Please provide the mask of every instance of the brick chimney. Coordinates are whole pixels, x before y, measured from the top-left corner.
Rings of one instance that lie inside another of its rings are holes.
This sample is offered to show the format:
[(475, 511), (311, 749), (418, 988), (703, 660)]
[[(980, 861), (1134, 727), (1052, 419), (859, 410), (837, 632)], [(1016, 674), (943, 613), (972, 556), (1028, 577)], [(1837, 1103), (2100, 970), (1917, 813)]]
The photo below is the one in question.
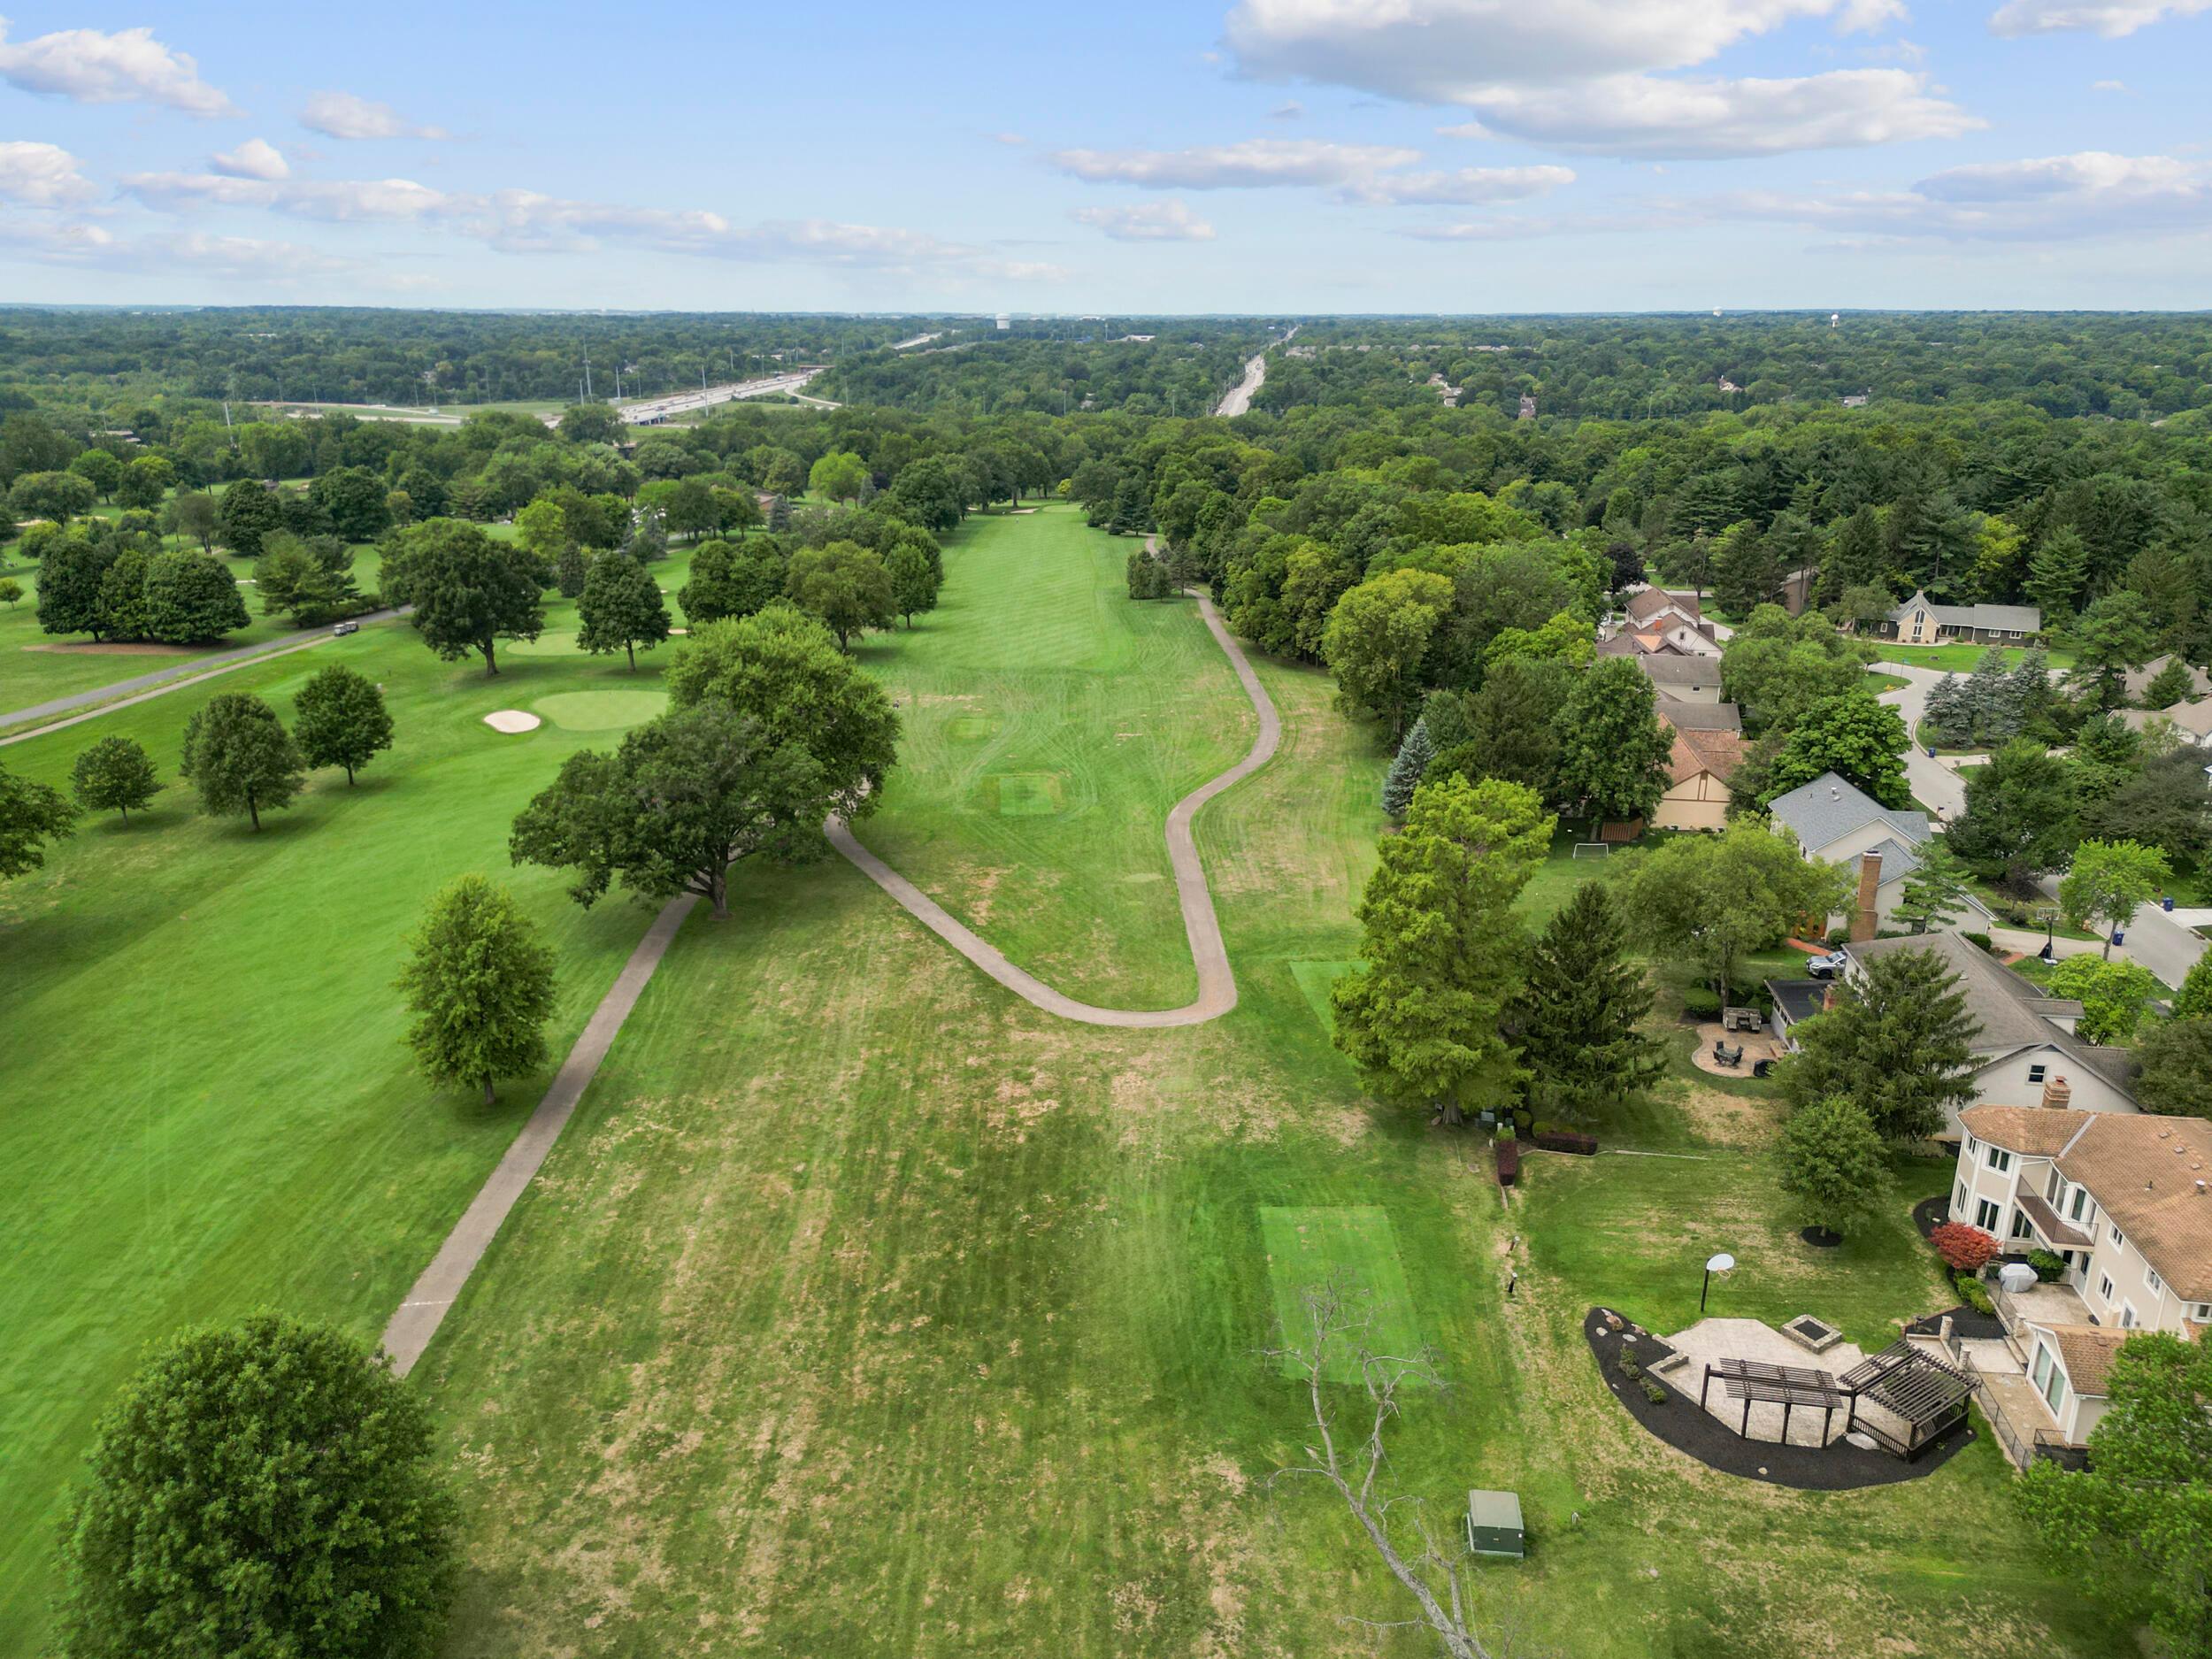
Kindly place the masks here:
[(2041, 1106), (2048, 1109), (2062, 1110), (2070, 1107), (2071, 1093), (2070, 1086), (2064, 1076), (2059, 1075), (2051, 1078), (2044, 1086), (2040, 1102)]
[(1870, 850), (1862, 855), (1858, 875), (1856, 905), (1849, 928), (1849, 938), (1852, 942), (1863, 942), (1875, 938), (1878, 922), (1877, 895), (1881, 879), (1882, 856), (1878, 851)]

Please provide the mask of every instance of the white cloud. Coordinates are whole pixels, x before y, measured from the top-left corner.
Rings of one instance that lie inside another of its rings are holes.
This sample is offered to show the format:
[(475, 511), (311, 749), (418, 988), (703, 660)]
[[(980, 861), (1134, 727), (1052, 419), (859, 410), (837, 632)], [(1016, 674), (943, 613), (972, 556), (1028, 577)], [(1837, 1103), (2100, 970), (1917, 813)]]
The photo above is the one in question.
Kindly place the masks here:
[(326, 91), (312, 95), (299, 117), (301, 124), (318, 133), (337, 140), (370, 140), (403, 138), (441, 140), (449, 135), (435, 126), (417, 123), (402, 117), (391, 105), (339, 91)]
[(99, 225), (78, 222), (36, 222), (0, 220), (0, 249), (49, 264), (172, 275), (180, 268), (229, 279), (280, 283), (359, 269), (362, 262), (297, 243), (187, 232), (123, 239)]
[(1182, 201), (1171, 199), (1162, 203), (1130, 206), (1079, 208), (1071, 214), (1075, 220), (1098, 229), (1111, 239), (1128, 242), (1210, 241), (1217, 235), (1213, 226), (1196, 216)]
[[(1901, 0), (1556, 0), (1540, 5), (1507, 0), (1242, 0), (1228, 18), (1227, 38), (1246, 73), (1270, 78), (1304, 77), (1417, 103), (1463, 105), (1476, 119), (1448, 130), (1463, 136), (1519, 138), (1560, 150), (1637, 157), (1750, 156), (1955, 135), (1979, 125), (1917, 73), (1904, 69), (1865, 69), (1779, 79), (1676, 78), (1738, 44), (1802, 19), (1825, 20), (1839, 34), (1877, 29), (1906, 15)], [(1916, 49), (1898, 42), (1882, 54), (1910, 62)]]
[(1479, 220), (1408, 227), (1400, 233), (1413, 239), (1435, 242), (1487, 242), (1540, 239), (1558, 236), (1613, 234), (1679, 227), (1683, 220), (1677, 214), (1586, 214), (1539, 217), (1502, 217)]
[(1558, 84), (1620, 74), (1687, 67), (1708, 61), (1727, 48), (1801, 19), (1825, 18), (1845, 31), (1870, 27), (1902, 12), (1893, 0), (1550, 0), (1543, 5), (1512, 0), (1240, 0), (1226, 21), (1226, 39), (1246, 73), (1270, 77), (1302, 77), (1416, 102), (1463, 103), (1475, 91), (1506, 84)]
[(994, 142), (1009, 147), (1020, 147), (1026, 146), (1030, 141), (1025, 134), (1010, 131), (1000, 131), (990, 135)]
[(2107, 79), (2094, 81), (2092, 86), (2092, 91), (2132, 96), (2132, 89), (2124, 81)]
[(1302, 119), (1306, 113), (1305, 106), (1300, 101), (1289, 100), (1269, 111), (1271, 119), (1280, 120), (1294, 120)]
[(5, 42), (6, 20), (0, 18), (0, 81), (28, 92), (60, 96), (79, 103), (148, 102), (205, 118), (238, 113), (227, 96), (201, 79), (195, 58), (160, 43), (147, 27), (110, 34), (86, 28), (57, 31), (15, 45)]
[(123, 192), (157, 211), (183, 212), (204, 208), (257, 209), (294, 218), (326, 222), (411, 223), (461, 234), (509, 253), (589, 252), (608, 242), (713, 258), (931, 271), (1012, 280), (1055, 280), (1067, 273), (1048, 263), (1002, 259), (983, 249), (910, 230), (812, 219), (741, 226), (711, 211), (641, 208), (563, 198), (519, 188), (449, 194), (404, 178), (377, 180), (260, 180), (199, 173), (129, 175), (120, 182)]
[(1925, 76), (1898, 69), (1859, 69), (1786, 79), (1688, 80), (1625, 74), (1562, 87), (1493, 88), (1477, 101), (1485, 131), (1568, 150), (1643, 158), (1719, 158), (1956, 136), (1985, 124), (1931, 92)]
[(1396, 147), (1270, 139), (1170, 151), (1064, 150), (1054, 153), (1053, 162), (1070, 175), (1089, 182), (1128, 184), (1148, 188), (1209, 189), (1285, 186), (1343, 186), (1382, 170), (1404, 166), (1421, 159), (1418, 150)]
[(211, 157), (209, 165), (214, 173), (235, 178), (265, 180), (280, 180), (289, 177), (290, 166), (278, 149), (261, 138), (253, 138), (228, 151), (219, 152)]
[(2212, 231), (2212, 166), (2165, 156), (2126, 157), (2098, 151), (2069, 155), (1964, 166), (1933, 174), (1907, 190), (1855, 192), (1805, 198), (1756, 191), (1715, 198), (1700, 210), (1717, 221), (1761, 218), (1881, 238), (2034, 243)]
[(1388, 173), (1371, 177), (1347, 187), (1343, 193), (1347, 200), (1396, 205), (1444, 204), (1473, 205), (1525, 199), (1574, 182), (1577, 175), (1570, 168), (1552, 165), (1504, 168), (1468, 168), (1448, 171)]
[(2105, 38), (2121, 38), (2166, 19), (2193, 16), (2212, 9), (2212, 0), (2008, 0), (1989, 19), (1989, 29), (1997, 35), (2012, 37), (2057, 32), (2092, 31)]
[(94, 193), (92, 184), (82, 176), (77, 158), (58, 146), (38, 141), (0, 142), (0, 200), (42, 207), (59, 206), (86, 199)]

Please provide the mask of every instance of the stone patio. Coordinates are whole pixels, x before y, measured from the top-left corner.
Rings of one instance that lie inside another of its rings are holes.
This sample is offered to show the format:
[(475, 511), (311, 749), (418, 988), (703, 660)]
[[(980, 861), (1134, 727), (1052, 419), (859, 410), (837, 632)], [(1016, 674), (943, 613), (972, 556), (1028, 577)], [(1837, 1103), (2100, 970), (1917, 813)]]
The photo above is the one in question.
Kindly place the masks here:
[[(1758, 1060), (1780, 1058), (1784, 1051), (1780, 1043), (1769, 1033), (1726, 1033), (1718, 1020), (1699, 1024), (1697, 1045), (1692, 1057), (1696, 1068), (1717, 1077), (1750, 1078), (1754, 1064)], [(1735, 1068), (1723, 1065), (1712, 1056), (1715, 1041), (1724, 1041), (1731, 1047), (1741, 1046), (1744, 1057)]]
[[(1843, 1374), (1866, 1357), (1857, 1346), (1843, 1339), (1816, 1357), (1771, 1326), (1755, 1319), (1709, 1317), (1664, 1340), (1686, 1360), (1682, 1368), (1664, 1374), (1666, 1381), (1694, 1403), (1705, 1384), (1706, 1367), (1724, 1358)], [(1798, 1406), (1788, 1412), (1788, 1444), (1815, 1448), (1841, 1438), (1847, 1412), (1839, 1408), (1824, 1438), (1822, 1411)], [(1782, 1442), (1785, 1409), (1780, 1403), (1752, 1402), (1747, 1438), (1774, 1443)], [(1744, 1402), (1729, 1397), (1724, 1382), (1717, 1376), (1707, 1392), (1706, 1411), (1734, 1432), (1744, 1425)]]

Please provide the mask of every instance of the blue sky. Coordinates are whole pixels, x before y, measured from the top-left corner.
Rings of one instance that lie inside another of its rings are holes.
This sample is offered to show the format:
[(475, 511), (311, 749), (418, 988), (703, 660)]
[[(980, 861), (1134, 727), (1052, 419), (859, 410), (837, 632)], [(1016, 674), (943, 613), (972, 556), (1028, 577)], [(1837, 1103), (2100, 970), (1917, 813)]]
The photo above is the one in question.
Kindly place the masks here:
[(1208, 5), (912, 7), (862, 0), (833, 10), (751, 4), (687, 17), (550, 4), (509, 14), (469, 6), (18, 8), (0, 33), (0, 300), (715, 309), (1256, 311), (1454, 311), (1859, 306), (2196, 307), (2212, 304), (2212, 156), (2200, 85), (2212, 62), (2212, 0), (1219, 0)]

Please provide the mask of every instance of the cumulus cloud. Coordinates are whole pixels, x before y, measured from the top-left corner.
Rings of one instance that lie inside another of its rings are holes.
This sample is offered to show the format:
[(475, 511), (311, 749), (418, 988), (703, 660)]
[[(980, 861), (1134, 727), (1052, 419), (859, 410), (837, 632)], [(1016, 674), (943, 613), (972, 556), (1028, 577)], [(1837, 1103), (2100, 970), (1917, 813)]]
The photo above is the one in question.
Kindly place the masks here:
[(173, 276), (180, 268), (233, 280), (282, 283), (359, 269), (362, 262), (293, 242), (188, 232), (162, 234), (134, 238), (119, 236), (100, 225), (80, 222), (0, 220), (0, 249), (47, 264)]
[(1372, 176), (1348, 186), (1343, 193), (1347, 200), (1395, 205), (1448, 204), (1472, 205), (1525, 199), (1574, 182), (1577, 175), (1570, 168), (1552, 165), (1503, 168), (1467, 168), (1448, 171), (1390, 173)]
[(160, 43), (148, 27), (110, 33), (83, 28), (58, 31), (17, 44), (6, 42), (6, 20), (0, 18), (0, 81), (27, 92), (63, 96), (80, 103), (146, 102), (204, 118), (238, 113), (225, 94), (201, 80), (195, 58)]
[(1989, 19), (1989, 29), (1997, 35), (2013, 37), (2058, 32), (2092, 31), (2106, 38), (2121, 38), (2166, 19), (2193, 16), (2212, 9), (2212, 0), (2008, 0)]
[(936, 272), (1015, 280), (1055, 280), (1067, 273), (1056, 265), (1001, 258), (987, 250), (911, 230), (810, 219), (738, 225), (713, 211), (643, 208), (565, 198), (517, 188), (487, 192), (445, 192), (404, 178), (373, 180), (270, 180), (171, 173), (129, 175), (121, 181), (122, 192), (150, 209), (178, 213), (205, 208), (258, 209), (297, 219), (338, 223), (373, 222), (411, 224), (467, 236), (509, 253), (590, 252), (607, 242), (714, 258)]
[(1197, 216), (1182, 201), (1171, 199), (1163, 203), (1117, 207), (1089, 207), (1075, 210), (1071, 217), (1077, 221), (1100, 230), (1110, 239), (1125, 242), (1213, 241), (1217, 233), (1212, 226)]
[(2101, 151), (1961, 166), (1933, 174), (1906, 190), (1798, 196), (1752, 191), (1713, 199), (1704, 209), (1717, 219), (1765, 219), (1881, 239), (2040, 242), (2212, 231), (2212, 166), (2165, 156), (2128, 157)]
[(1053, 161), (1062, 171), (1087, 182), (1128, 184), (1148, 188), (1211, 189), (1290, 186), (1345, 186), (1383, 170), (1405, 166), (1421, 159), (1418, 150), (1390, 146), (1346, 145), (1323, 142), (1268, 139), (1171, 151), (1064, 150), (1054, 153)]
[(1737, 44), (1801, 19), (1824, 19), (1840, 34), (1875, 29), (1905, 15), (1900, 0), (1583, 0), (1531, 5), (1518, 0), (1241, 0), (1228, 19), (1226, 36), (1244, 72), (1264, 78), (1304, 77), (1417, 103), (1463, 105), (1477, 118), (1460, 134), (1517, 138), (1569, 150), (1640, 157), (1744, 156), (1954, 135), (1979, 125), (1917, 73), (1904, 69), (1847, 71), (1784, 79), (1675, 78)]
[(83, 200), (94, 194), (92, 186), (81, 174), (77, 158), (58, 146), (40, 142), (20, 141), (0, 142), (0, 200), (36, 207), (61, 206)]
[(1860, 69), (1800, 78), (1698, 80), (1624, 74), (1563, 87), (1494, 88), (1479, 102), (1484, 134), (1517, 137), (1559, 150), (1651, 159), (1722, 158), (1957, 136), (1985, 124), (1930, 91), (1925, 75), (1896, 69)]
[(212, 173), (235, 178), (265, 180), (280, 180), (288, 177), (291, 170), (282, 153), (262, 138), (253, 138), (228, 151), (217, 152), (209, 162)]
[(1435, 242), (1500, 242), (1586, 234), (1601, 234), (1678, 227), (1683, 222), (1679, 214), (1672, 213), (1601, 214), (1506, 217), (1408, 227), (1400, 234), (1414, 239)]
[(356, 141), (403, 138), (441, 140), (449, 136), (442, 128), (404, 119), (389, 104), (337, 91), (323, 91), (311, 96), (299, 117), (301, 125), (333, 139)]

